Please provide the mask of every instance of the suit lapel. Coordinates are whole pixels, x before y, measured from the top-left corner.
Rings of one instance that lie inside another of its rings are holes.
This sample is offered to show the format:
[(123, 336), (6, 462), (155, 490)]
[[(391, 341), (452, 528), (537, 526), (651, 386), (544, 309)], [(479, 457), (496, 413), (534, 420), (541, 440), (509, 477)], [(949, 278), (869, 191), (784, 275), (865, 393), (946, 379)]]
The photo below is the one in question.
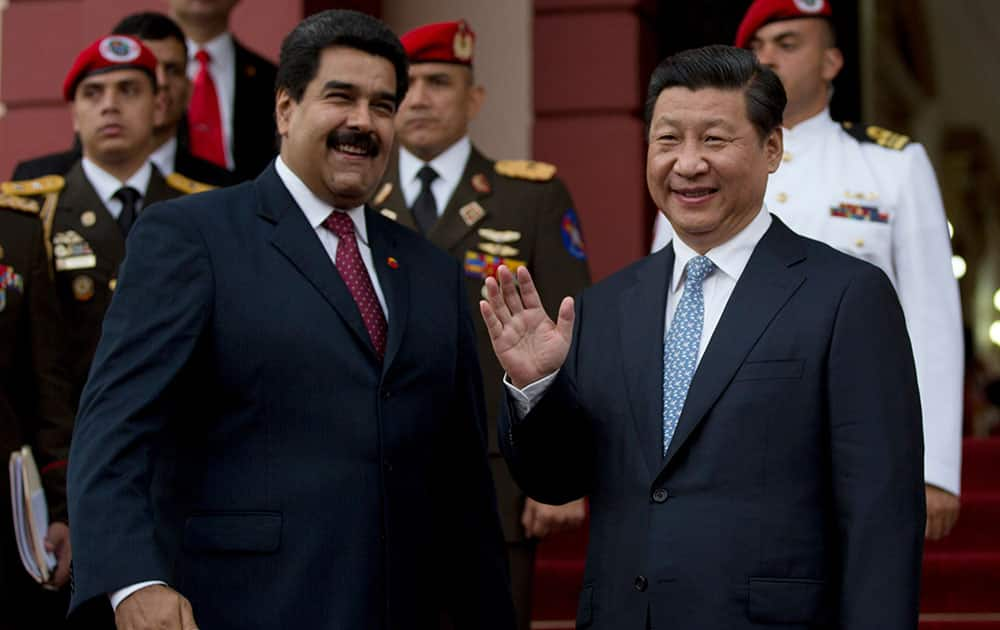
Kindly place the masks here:
[(298, 271), (324, 298), (337, 313), (360, 343), (374, 356), (374, 350), (357, 306), (346, 285), (340, 277), (323, 246), (301, 211), (278, 177), (272, 164), (254, 182), (260, 205), (257, 212), (262, 219), (275, 224), (271, 242), (291, 263)]
[(181, 195), (180, 191), (168, 186), (164, 178), (154, 165), (143, 203), (143, 209), (154, 203), (175, 198)]
[(383, 365), (385, 370), (390, 366), (402, 343), (407, 322), (409, 303), (409, 270), (413, 261), (407, 259), (401, 252), (396, 241), (390, 237), (383, 223), (388, 220), (378, 215), (370, 207), (365, 209), (368, 237), (372, 252), (374, 266), (378, 280), (387, 304), (388, 316), (387, 346)]
[[(487, 202), (494, 185), (493, 179), (494, 170), (491, 162), (473, 148), (460, 180), (444, 211), (428, 235), (430, 240), (444, 250), (449, 251), (461, 242), (473, 228), (489, 215)], [(473, 202), (479, 203), (483, 212), (470, 223), (461, 213), (462, 208)], [(489, 184), (489, 191), (479, 192), (472, 187), (472, 177), (482, 174)]]
[(644, 265), (635, 270), (636, 282), (622, 293), (620, 310), (623, 357), (630, 357), (625, 367), (626, 387), (640, 446), (650, 477), (659, 470), (662, 459), (662, 397), (664, 321), (667, 297), (674, 260), (673, 247), (669, 246), (648, 258)]
[(392, 187), (388, 197), (374, 204), (377, 211), (381, 214), (383, 210), (388, 210), (393, 214), (389, 218), (415, 231), (418, 229), (412, 214), (406, 204), (402, 189), (398, 167), (399, 150), (394, 146), (383, 182), (377, 190), (376, 197), (386, 184)]
[(709, 344), (693, 377), (676, 431), (664, 460), (664, 470), (728, 386), (736, 372), (754, 345), (777, 313), (805, 280), (803, 272), (793, 266), (806, 256), (801, 240), (776, 218), (772, 217), (772, 225), (756, 247), (726, 306)]

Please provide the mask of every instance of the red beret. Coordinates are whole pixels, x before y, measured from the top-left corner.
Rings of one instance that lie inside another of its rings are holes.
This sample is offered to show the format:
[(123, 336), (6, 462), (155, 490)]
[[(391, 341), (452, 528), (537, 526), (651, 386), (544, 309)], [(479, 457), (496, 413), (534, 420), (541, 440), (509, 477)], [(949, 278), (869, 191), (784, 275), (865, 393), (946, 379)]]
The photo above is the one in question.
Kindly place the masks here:
[(132, 68), (146, 71), (152, 79), (155, 86), (157, 61), (155, 54), (138, 40), (132, 37), (121, 35), (103, 36), (83, 50), (77, 57), (63, 81), (63, 96), (66, 101), (72, 101), (78, 84), (81, 80), (90, 75), (108, 71)]
[(411, 63), (430, 62), (454, 63), (468, 66), (472, 66), (475, 35), (468, 23), (463, 20), (424, 25), (412, 30), (403, 35), (400, 39)]
[(738, 29), (734, 45), (740, 48), (747, 48), (752, 38), (758, 29), (769, 23), (782, 20), (809, 17), (832, 17), (832, 11), (829, 0), (755, 0), (746, 13)]

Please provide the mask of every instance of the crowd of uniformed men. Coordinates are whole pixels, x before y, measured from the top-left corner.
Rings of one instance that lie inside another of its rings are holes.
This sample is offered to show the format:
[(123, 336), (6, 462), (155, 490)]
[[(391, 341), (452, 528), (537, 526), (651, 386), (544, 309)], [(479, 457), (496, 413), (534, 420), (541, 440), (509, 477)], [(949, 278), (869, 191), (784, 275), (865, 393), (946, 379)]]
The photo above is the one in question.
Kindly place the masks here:
[[(0, 627), (56, 627), (65, 613), (71, 551), (65, 496), (66, 465), (76, 409), (101, 335), (102, 321), (115, 293), (119, 267), (126, 255), (127, 235), (144, 208), (161, 201), (253, 180), (275, 157), (274, 65), (242, 45), (229, 31), (229, 15), (237, 0), (207, 5), (187, 0), (170, 0), (170, 16), (149, 12), (130, 15), (77, 55), (61, 86), (77, 133), (68, 151), (20, 161), (0, 197), (0, 453), (31, 444), (41, 468), (52, 522), (46, 542), (60, 560), (48, 591), (37, 586), (23, 571), (14, 545), (7, 498), (0, 502)], [(880, 266), (893, 282), (901, 300), (914, 349), (925, 425), (928, 537), (946, 536), (958, 514), (962, 354), (957, 286), (951, 275), (946, 221), (933, 171), (923, 149), (904, 137), (873, 127), (834, 123), (828, 109), (830, 85), (843, 63), (833, 32), (828, 1), (757, 0), (749, 10), (736, 38), (736, 46), (750, 49), (779, 75), (788, 94), (783, 165), (767, 184), (766, 206), (794, 229)], [(551, 164), (489, 158), (469, 140), (469, 125), (486, 97), (474, 74), (475, 32), (463, 20), (422, 26), (400, 37), (409, 60), (409, 90), (394, 119), (397, 144), (370, 207), (383, 216), (418, 232), (462, 263), (472, 312), (484, 294), (484, 281), (501, 266), (529, 268), (552, 317), (562, 296), (578, 294), (591, 280), (574, 200)], [(497, 447), (496, 424), (503, 373), (492, 352), (486, 327), (479, 316), (474, 318), (489, 422), (489, 456), (507, 548), (519, 627), (528, 628), (535, 543), (550, 533), (583, 523), (584, 501), (553, 507), (527, 499), (514, 482)], [(110, 608), (105, 604), (80, 612), (80, 627), (110, 626)], [(670, 241), (670, 225), (658, 216), (655, 250)]]

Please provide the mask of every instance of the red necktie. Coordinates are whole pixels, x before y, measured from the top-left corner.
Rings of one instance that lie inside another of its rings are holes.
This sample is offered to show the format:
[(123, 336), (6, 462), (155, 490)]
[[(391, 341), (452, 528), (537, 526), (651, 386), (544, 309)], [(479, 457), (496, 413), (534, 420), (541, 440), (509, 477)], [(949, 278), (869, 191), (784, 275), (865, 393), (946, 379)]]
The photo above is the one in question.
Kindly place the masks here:
[(195, 56), (200, 65), (194, 80), (188, 109), (190, 148), (192, 154), (227, 169), (223, 140), (222, 120), (216, 88), (209, 66), (211, 58), (207, 51), (199, 50)]
[(323, 223), (324, 227), (337, 235), (339, 239), (335, 259), (336, 269), (347, 286), (356, 303), (379, 359), (385, 358), (387, 324), (368, 272), (361, 257), (355, 235), (354, 223), (346, 212), (334, 211)]

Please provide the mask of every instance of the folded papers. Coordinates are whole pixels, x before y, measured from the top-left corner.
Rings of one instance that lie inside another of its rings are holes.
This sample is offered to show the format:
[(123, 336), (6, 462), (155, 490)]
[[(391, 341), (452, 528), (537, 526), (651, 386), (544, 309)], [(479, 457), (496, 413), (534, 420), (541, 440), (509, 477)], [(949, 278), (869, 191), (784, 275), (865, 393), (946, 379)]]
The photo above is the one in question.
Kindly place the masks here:
[(32, 578), (43, 584), (49, 581), (57, 562), (53, 554), (45, 550), (44, 542), (49, 526), (48, 513), (45, 495), (38, 469), (29, 446), (24, 446), (19, 450), (12, 452), (9, 461), (10, 497), (11, 495), (13, 521), (18, 551), (23, 565)]

